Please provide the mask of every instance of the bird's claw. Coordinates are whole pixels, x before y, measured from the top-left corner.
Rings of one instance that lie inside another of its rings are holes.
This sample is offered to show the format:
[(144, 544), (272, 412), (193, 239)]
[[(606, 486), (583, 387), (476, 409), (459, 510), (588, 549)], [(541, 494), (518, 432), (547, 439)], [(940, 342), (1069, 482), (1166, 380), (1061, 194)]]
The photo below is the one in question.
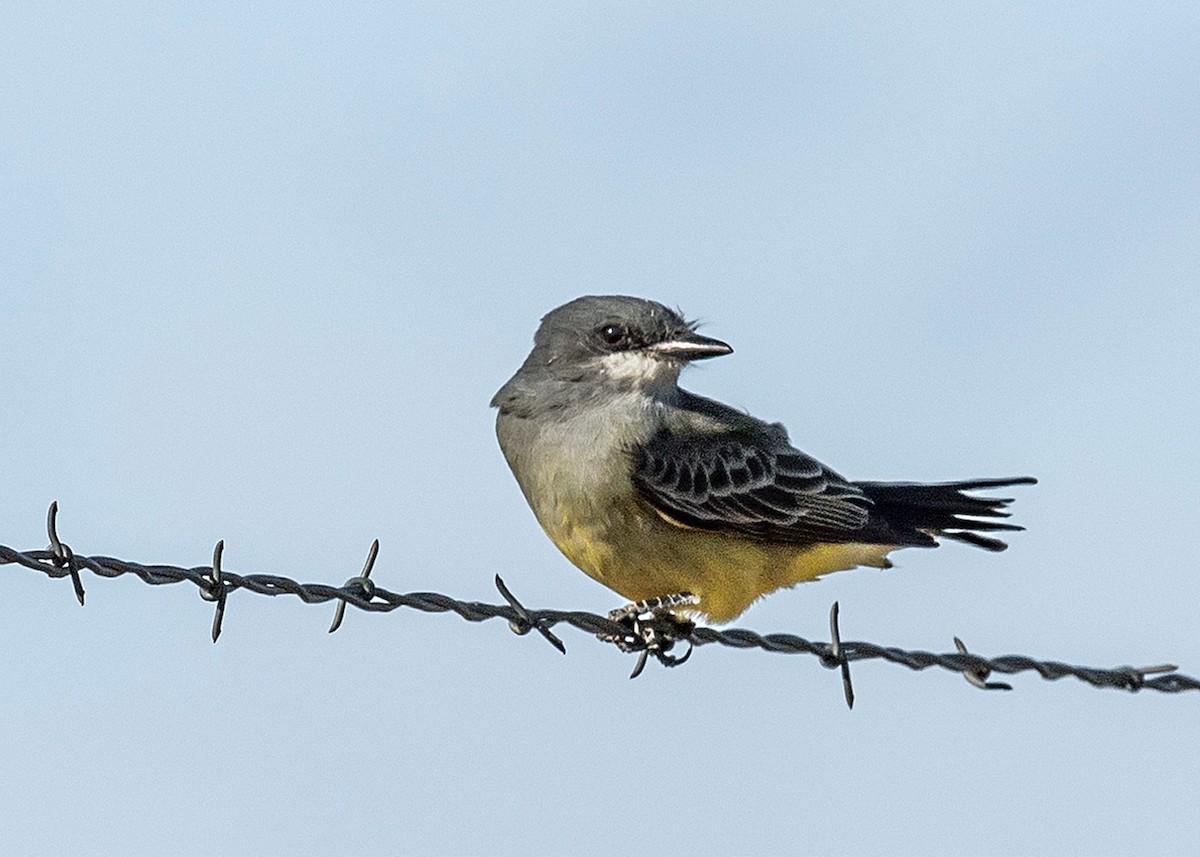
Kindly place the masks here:
[(598, 635), (602, 641), (615, 643), (623, 652), (641, 652), (642, 656), (631, 677), (636, 677), (643, 669), (648, 655), (653, 655), (666, 667), (676, 666), (685, 662), (691, 654), (691, 647), (682, 657), (669, 654), (676, 642), (687, 639), (695, 628), (695, 622), (673, 613), (674, 609), (694, 607), (700, 599), (690, 593), (676, 593), (626, 605), (609, 612), (609, 619), (623, 627), (622, 633)]

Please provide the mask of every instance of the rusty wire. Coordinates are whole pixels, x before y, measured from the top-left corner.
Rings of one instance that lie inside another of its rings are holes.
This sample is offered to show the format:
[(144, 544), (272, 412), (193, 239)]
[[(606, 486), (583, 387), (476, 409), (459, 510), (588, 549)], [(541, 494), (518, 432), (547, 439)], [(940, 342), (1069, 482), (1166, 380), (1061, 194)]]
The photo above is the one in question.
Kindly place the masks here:
[[(197, 587), (201, 597), (216, 604), (211, 634), (214, 643), (220, 635), (229, 594), (240, 589), (263, 595), (291, 594), (310, 604), (338, 601), (330, 633), (339, 629), (347, 604), (368, 612), (388, 612), (405, 607), (433, 613), (452, 612), (473, 623), (502, 617), (518, 635), (536, 631), (565, 655), (565, 644), (551, 629), (562, 623), (639, 654), (632, 677), (639, 676), (651, 654), (665, 666), (677, 666), (688, 659), (694, 647), (713, 643), (740, 649), (755, 648), (774, 653), (809, 654), (818, 657), (824, 666), (840, 670), (845, 700), (852, 707), (854, 698), (849, 663), (875, 658), (920, 671), (934, 666), (963, 675), (973, 686), (987, 690), (1011, 690), (1009, 684), (986, 681), (992, 673), (1012, 674), (1031, 671), (1050, 681), (1070, 676), (1096, 687), (1110, 687), (1133, 691), (1148, 689), (1171, 693), (1200, 689), (1200, 680), (1177, 672), (1173, 664), (1138, 667), (1093, 668), (1015, 655), (987, 658), (970, 653), (959, 638), (954, 638), (957, 652), (940, 654), (840, 640), (837, 602), (830, 613), (831, 642), (823, 643), (784, 633), (761, 634), (745, 629), (719, 629), (697, 625), (650, 604), (616, 619), (582, 611), (532, 610), (525, 608), (497, 575), (494, 582), (506, 603), (502, 605), (460, 600), (432, 592), (395, 593), (377, 587), (369, 578), (379, 551), (378, 539), (372, 545), (362, 572), (339, 587), (322, 584), (303, 584), (282, 576), (259, 574), (240, 575), (222, 568), (223, 540), (215, 545), (212, 565), (188, 568), (165, 565), (144, 565), (104, 556), (80, 556), (58, 538), (56, 501), (50, 506), (47, 518), (48, 549), (21, 552), (0, 544), (0, 564), (16, 564), (56, 578), (70, 577), (77, 600), (84, 604), (84, 590), (80, 573), (83, 568), (105, 579), (130, 574), (153, 586), (188, 581)], [(687, 643), (688, 651), (681, 658), (670, 653), (676, 643)]]

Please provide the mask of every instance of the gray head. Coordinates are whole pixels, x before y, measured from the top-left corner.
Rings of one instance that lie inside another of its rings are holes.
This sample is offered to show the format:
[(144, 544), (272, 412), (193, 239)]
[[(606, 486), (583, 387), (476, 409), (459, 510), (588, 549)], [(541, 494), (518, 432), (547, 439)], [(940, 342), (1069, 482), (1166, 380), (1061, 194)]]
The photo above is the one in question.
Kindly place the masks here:
[(555, 389), (574, 398), (586, 391), (568, 389), (577, 386), (586, 387), (588, 393), (607, 390), (651, 390), (674, 387), (683, 366), (692, 361), (728, 354), (733, 349), (724, 342), (697, 334), (694, 323), (687, 322), (680, 314), (655, 301), (626, 296), (586, 296), (575, 299), (544, 316), (534, 338), (534, 347), (520, 370), (493, 399), (492, 405), (504, 408), (518, 398), (526, 398), (543, 388), (543, 392)]

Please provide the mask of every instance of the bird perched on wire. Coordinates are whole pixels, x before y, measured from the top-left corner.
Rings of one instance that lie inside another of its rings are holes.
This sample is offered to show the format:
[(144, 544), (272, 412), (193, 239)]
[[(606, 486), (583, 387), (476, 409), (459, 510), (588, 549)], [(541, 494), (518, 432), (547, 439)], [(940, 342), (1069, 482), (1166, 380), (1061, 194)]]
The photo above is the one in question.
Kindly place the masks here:
[(1009, 499), (971, 496), (968, 491), (1036, 482), (1030, 476), (933, 484), (850, 481), (791, 445), (785, 428), (679, 388), (678, 375), (689, 362), (732, 353), (729, 344), (696, 333), (696, 326), (660, 303), (628, 296), (587, 296), (569, 302), (544, 316), (524, 365), (494, 396), (499, 444), (533, 512), (555, 545), (582, 571), (636, 604), (670, 607), (717, 622), (731, 621), (762, 595), (835, 571), (861, 566), (889, 567), (888, 553), (907, 546), (935, 547), (940, 536), (998, 552), (1007, 546), (991, 533), (1022, 529), (1002, 521)]

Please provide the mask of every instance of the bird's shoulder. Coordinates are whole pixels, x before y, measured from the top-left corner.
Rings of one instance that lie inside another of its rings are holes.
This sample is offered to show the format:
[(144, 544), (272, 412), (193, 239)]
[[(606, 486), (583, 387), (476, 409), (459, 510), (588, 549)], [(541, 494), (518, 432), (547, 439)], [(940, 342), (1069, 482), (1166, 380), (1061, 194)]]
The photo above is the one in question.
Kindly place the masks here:
[(769, 423), (728, 405), (680, 389), (670, 408), (664, 410), (656, 435), (659, 441), (677, 438), (689, 444), (719, 443), (725, 441), (743, 441), (748, 444), (766, 447), (790, 447), (787, 429), (780, 423)]

